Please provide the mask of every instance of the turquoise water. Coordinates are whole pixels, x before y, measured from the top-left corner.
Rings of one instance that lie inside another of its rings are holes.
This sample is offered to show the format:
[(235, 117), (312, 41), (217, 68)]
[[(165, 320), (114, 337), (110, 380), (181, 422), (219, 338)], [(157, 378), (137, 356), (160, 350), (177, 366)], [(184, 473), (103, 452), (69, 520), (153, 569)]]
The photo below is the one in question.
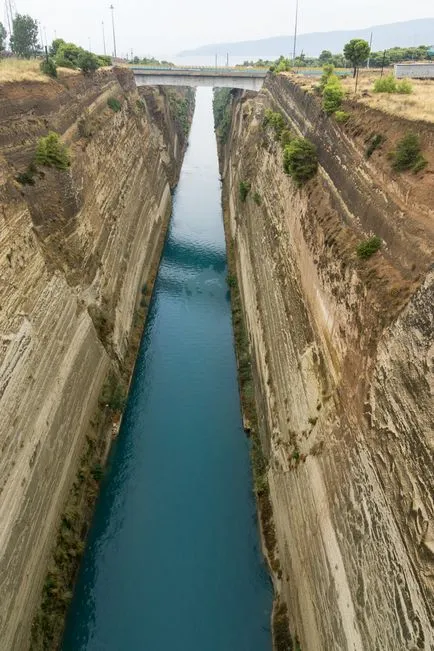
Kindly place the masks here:
[(190, 140), (175, 196), (173, 214), (120, 433), (113, 447), (68, 616), (62, 651), (271, 651), (270, 619), (272, 591), (260, 549), (246, 435), (242, 431), (228, 291), (225, 280), (227, 272), (216, 147), (212, 123), (212, 90), (202, 88), (198, 93)]

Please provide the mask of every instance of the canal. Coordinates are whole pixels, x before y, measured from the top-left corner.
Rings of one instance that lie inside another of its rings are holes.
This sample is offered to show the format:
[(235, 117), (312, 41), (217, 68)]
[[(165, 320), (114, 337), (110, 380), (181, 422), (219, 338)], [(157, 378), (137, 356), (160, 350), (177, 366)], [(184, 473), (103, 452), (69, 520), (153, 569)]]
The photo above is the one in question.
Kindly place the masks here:
[(216, 145), (213, 129), (211, 89), (199, 89), (189, 144), (175, 196), (173, 213), (120, 433), (111, 453), (68, 616), (62, 651), (271, 651), (270, 615), (272, 604), (272, 590), (260, 550), (247, 440), (242, 428), (228, 291), (226, 281), (227, 271)]

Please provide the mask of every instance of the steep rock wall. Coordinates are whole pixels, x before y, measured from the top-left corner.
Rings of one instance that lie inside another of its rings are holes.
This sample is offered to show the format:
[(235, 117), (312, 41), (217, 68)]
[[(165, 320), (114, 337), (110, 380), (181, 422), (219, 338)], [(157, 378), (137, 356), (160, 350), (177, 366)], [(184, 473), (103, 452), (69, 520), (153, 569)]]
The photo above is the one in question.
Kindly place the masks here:
[[(186, 143), (184, 130), (170, 110), (167, 91), (152, 89), (139, 96), (129, 71), (100, 71), (91, 77), (72, 75), (45, 83), (5, 84), (0, 90), (0, 414), (0, 649), (7, 651), (27, 649), (31, 619), (39, 599), (49, 554), (63, 504), (74, 477), (85, 438), (90, 432), (103, 384), (113, 364), (122, 372), (142, 287), (158, 259), (171, 208), (171, 188), (176, 184)], [(58, 132), (70, 150), (72, 162), (67, 172), (41, 167), (34, 177), (34, 185), (20, 185), (15, 178), (33, 159), (37, 139), (51, 130)], [(120, 111), (111, 111), (106, 102), (110, 96), (120, 101)], [(179, 89), (179, 95), (192, 110), (192, 95)]]
[[(432, 370), (433, 301), (432, 254), (434, 241), (432, 202), (433, 180), (429, 169), (422, 177), (392, 175), (384, 150), (374, 154), (368, 162), (364, 155), (366, 134), (372, 138), (371, 124), (389, 134), (391, 147), (406, 126), (389, 117), (352, 106), (352, 116), (344, 128), (322, 113), (319, 100), (288, 77), (269, 77), (259, 95), (239, 94), (233, 103), (232, 125), (226, 144), (220, 147), (226, 221), (235, 252), (238, 279), (254, 364), (260, 433), (268, 461), (268, 475), (281, 571), (275, 577), (276, 587), (288, 605), (290, 625), (303, 650), (434, 649), (433, 534), (434, 503)], [(317, 177), (299, 190), (283, 172), (281, 146), (263, 125), (264, 109), (280, 110), (295, 133), (307, 136), (316, 143), (321, 168)], [(384, 240), (382, 251), (367, 261), (358, 260), (355, 250), (359, 240), (373, 231)], [(424, 150), (431, 165), (433, 156), (433, 128), (420, 124)], [(241, 180), (252, 188), (243, 203), (239, 190)]]

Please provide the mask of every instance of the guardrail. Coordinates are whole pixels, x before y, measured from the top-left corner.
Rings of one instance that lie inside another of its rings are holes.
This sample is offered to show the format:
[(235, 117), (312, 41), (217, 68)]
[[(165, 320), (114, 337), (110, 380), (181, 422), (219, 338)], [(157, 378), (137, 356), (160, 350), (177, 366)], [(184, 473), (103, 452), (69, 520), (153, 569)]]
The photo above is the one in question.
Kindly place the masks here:
[(151, 73), (155, 72), (157, 74), (165, 72), (184, 74), (193, 73), (218, 75), (221, 76), (252, 76), (265, 77), (268, 71), (266, 68), (230, 67), (190, 66), (187, 68), (164, 66), (151, 66), (131, 65), (130, 67), (133, 71)]

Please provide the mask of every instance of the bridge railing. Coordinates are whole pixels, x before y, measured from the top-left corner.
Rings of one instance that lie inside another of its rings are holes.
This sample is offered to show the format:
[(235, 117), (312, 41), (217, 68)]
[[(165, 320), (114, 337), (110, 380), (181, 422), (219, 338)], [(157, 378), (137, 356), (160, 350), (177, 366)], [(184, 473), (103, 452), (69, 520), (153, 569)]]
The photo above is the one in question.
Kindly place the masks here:
[(266, 76), (268, 69), (264, 68), (238, 67), (222, 67), (200, 66), (178, 67), (180, 66), (158, 66), (136, 65), (131, 65), (129, 66), (133, 71), (155, 73), (168, 72), (183, 74), (194, 73), (226, 76), (232, 76), (236, 75), (243, 76)]

